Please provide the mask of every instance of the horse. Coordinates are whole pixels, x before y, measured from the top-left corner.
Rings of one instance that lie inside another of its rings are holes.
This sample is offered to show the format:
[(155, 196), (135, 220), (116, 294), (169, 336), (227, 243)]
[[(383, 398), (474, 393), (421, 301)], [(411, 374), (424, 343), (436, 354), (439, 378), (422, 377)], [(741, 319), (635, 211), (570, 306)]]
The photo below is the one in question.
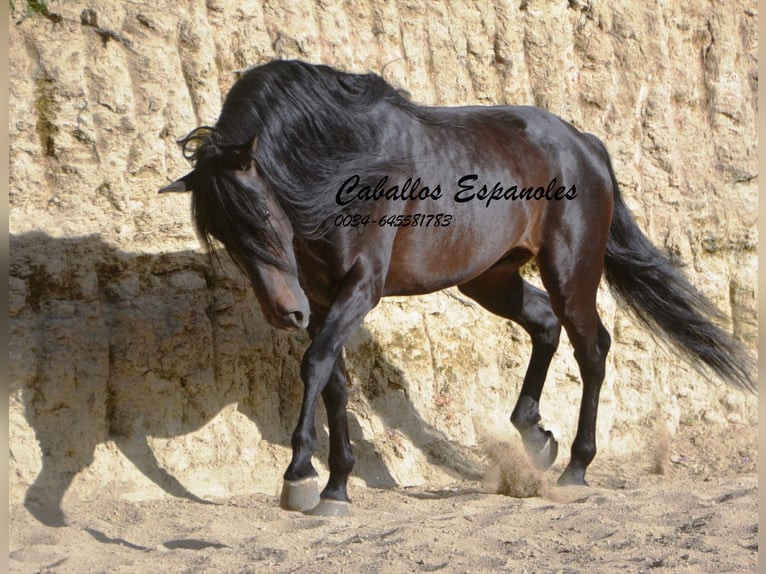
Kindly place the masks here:
[[(622, 198), (607, 149), (596, 136), (581, 131), (544, 109), (528, 106), (431, 107), (418, 104), (375, 73), (357, 74), (295, 60), (276, 60), (246, 70), (227, 93), (216, 125), (198, 127), (178, 142), (194, 169), (159, 192), (191, 192), (192, 219), (201, 242), (212, 256), (219, 242), (250, 282), (266, 321), (281, 329), (307, 329), (311, 341), (302, 359), (300, 374), (304, 389), (299, 418), (291, 439), (292, 458), (284, 474), (281, 508), (323, 515), (345, 515), (351, 508), (346, 483), (355, 461), (349, 438), (343, 345), (383, 297), (426, 294), (454, 286), (490, 312), (519, 324), (531, 337), (532, 350), (519, 397), (510, 417), (532, 462), (540, 469), (549, 469), (558, 455), (558, 441), (541, 423), (539, 404), (549, 365), (558, 346), (562, 325), (569, 336), (582, 379), (582, 399), (569, 462), (558, 479), (560, 485), (587, 485), (586, 470), (596, 455), (595, 432), (599, 400), (611, 338), (596, 309), (597, 290), (603, 274), (618, 300), (703, 372), (714, 374), (740, 388), (755, 390), (751, 360), (739, 342), (717, 325), (723, 314), (685, 277), (678, 262), (663, 254), (643, 235)], [(328, 482), (320, 494), (312, 458), (317, 442), (315, 415), (320, 396), (326, 406), (330, 441)], [(519, 269), (534, 258), (544, 290), (523, 280)]]

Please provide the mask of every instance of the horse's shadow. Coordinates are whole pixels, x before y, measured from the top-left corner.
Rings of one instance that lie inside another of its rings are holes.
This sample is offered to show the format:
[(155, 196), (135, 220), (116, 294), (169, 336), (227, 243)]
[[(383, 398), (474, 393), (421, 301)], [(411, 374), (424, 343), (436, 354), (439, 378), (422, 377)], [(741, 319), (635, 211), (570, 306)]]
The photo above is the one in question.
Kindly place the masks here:
[[(23, 404), (24, 416), (40, 446), (42, 468), (25, 493), (25, 507), (41, 522), (54, 527), (66, 523), (61, 503), (74, 478), (93, 462), (96, 447), (110, 440), (138, 470), (168, 494), (204, 503), (204, 499), (185, 486), (157, 459), (148, 438), (176, 438), (201, 429), (228, 405), (233, 404), (256, 425), (263, 441), (288, 447), (303, 393), (298, 374), (302, 354), (309, 342), (305, 333), (288, 333), (272, 329), (261, 316), (256, 303), (242, 277), (226, 263), (215, 272), (205, 257), (192, 251), (152, 255), (121, 252), (95, 236), (61, 239), (34, 232), (10, 237), (10, 338), (11, 396)], [(395, 420), (388, 420), (383, 408), (379, 414), (386, 426), (395, 427), (433, 462), (457, 477), (477, 478), (479, 470), (467, 452), (451, 444), (441, 431), (427, 424), (414, 406), (395, 391), (390, 391), (399, 411)], [(350, 431), (358, 462), (354, 474), (373, 487), (392, 487), (396, 483), (375, 444), (364, 433), (352, 410), (349, 415)], [(385, 353), (366, 329), (354, 336), (372, 344), (378, 361), (405, 386), (405, 374), (386, 362)], [(320, 423), (319, 459), (326, 461), (329, 443)]]

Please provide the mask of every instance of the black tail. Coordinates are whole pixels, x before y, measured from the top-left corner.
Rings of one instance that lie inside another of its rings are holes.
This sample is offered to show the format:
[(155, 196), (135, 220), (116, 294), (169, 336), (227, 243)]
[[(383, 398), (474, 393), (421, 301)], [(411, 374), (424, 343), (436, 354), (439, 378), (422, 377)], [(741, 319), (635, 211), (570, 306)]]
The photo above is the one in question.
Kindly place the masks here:
[(633, 219), (619, 192), (613, 171), (609, 164), (614, 190), (614, 211), (605, 255), (605, 277), (613, 291), (646, 326), (659, 328), (672, 342), (675, 348), (691, 359), (693, 365), (698, 366), (700, 362), (725, 380), (738, 387), (756, 391), (756, 384), (752, 376), (753, 362), (742, 346), (728, 333), (714, 323), (725, 319), (712, 303), (686, 279), (679, 267), (650, 243)]

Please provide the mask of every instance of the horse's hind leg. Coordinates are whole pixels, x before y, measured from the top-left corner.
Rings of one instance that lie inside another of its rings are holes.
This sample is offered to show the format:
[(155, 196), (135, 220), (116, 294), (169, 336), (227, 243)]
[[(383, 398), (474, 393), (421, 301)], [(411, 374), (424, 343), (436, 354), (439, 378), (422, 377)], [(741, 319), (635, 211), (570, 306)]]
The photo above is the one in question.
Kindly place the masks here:
[(573, 484), (587, 485), (585, 478), (585, 470), (596, 455), (596, 423), (600, 392), (605, 374), (605, 363), (611, 340), (598, 315), (596, 304), (597, 289), (602, 269), (597, 263), (599, 255), (595, 240), (581, 243), (591, 248), (574, 266), (571, 252), (563, 249), (556, 253), (538, 254), (537, 260), (542, 280), (547, 291), (554, 311), (567, 331), (583, 379), (583, 391), (576, 436), (572, 445), (570, 462), (558, 481), (560, 485)]
[(540, 426), (539, 402), (551, 360), (558, 346), (561, 326), (550, 305), (548, 295), (523, 280), (515, 268), (507, 268), (501, 263), (471, 281), (458, 287), (460, 290), (490, 311), (518, 323), (529, 333), (532, 341), (532, 353), (517, 403), (511, 416), (511, 421), (520, 433), (525, 449), (533, 462), (539, 469), (548, 469), (557, 457), (558, 445), (551, 432)]

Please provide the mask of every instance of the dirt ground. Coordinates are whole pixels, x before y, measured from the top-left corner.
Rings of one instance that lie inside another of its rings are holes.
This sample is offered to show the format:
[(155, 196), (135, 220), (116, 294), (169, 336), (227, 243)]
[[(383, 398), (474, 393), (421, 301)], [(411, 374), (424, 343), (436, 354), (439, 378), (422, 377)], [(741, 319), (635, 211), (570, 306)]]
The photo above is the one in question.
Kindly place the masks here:
[[(209, 506), (178, 498), (137, 502), (107, 500), (64, 504), (68, 525), (60, 528), (43, 527), (23, 508), (12, 509), (10, 524), (10, 572), (30, 573), (159, 572), (171, 573), (320, 572), (344, 573), (475, 572), (595, 573), (605, 572), (756, 572), (758, 543), (757, 506), (757, 429), (733, 429), (725, 435), (701, 426), (683, 426), (671, 445), (660, 440), (655, 452), (623, 458), (597, 457), (589, 472), (590, 487), (553, 487), (559, 464), (542, 476), (528, 468), (514, 445), (487, 444), (489, 470), (485, 482), (462, 482), (445, 489), (405, 488), (382, 490), (353, 486), (353, 515), (342, 518), (319, 518), (279, 510), (276, 496), (257, 495), (219, 500)], [(517, 496), (496, 494), (498, 489)]]

